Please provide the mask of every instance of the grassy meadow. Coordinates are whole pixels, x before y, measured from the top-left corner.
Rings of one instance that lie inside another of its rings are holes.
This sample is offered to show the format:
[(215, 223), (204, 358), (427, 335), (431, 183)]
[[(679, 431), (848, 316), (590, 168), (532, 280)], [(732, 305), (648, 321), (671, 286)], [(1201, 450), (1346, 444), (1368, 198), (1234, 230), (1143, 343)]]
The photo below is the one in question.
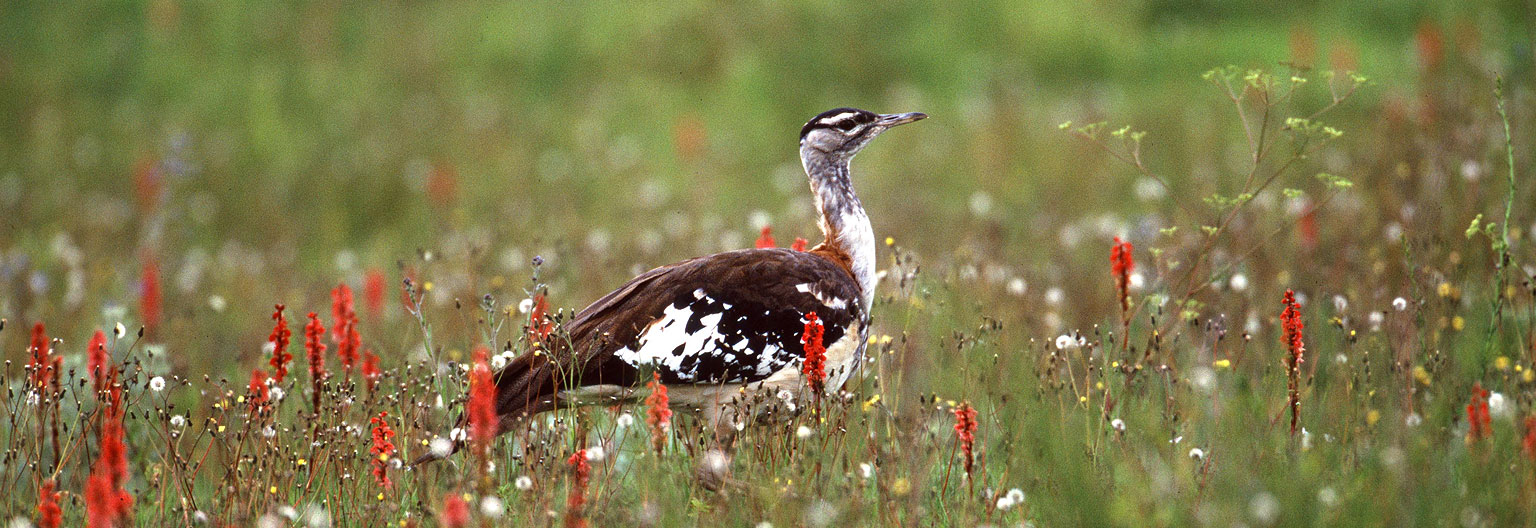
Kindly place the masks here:
[[(1530, 1), (1295, 3), (1110, 0), (1066, 7), (1057, 2), (702, 3), (212, 3), (155, 0), (76, 3), (12, 2), (0, 9), (0, 409), (0, 520), (11, 526), (455, 526), (462, 512), (469, 526), (1536, 526), (1536, 92), (1536, 5)], [(854, 163), (855, 184), (883, 245), (867, 364), (852, 381), (784, 421), (745, 428), (729, 461), (710, 457), (703, 423), (681, 412), (658, 434), (644, 405), (595, 406), (546, 414), (492, 446), (489, 469), (468, 454), (410, 469), (463, 411), (475, 349), (490, 349), (493, 364), (529, 350), (545, 314), (557, 324), (641, 271), (702, 254), (753, 246), (768, 227), (778, 247), (819, 236), (794, 137), (807, 118), (839, 105), (931, 116), (878, 138)], [(350, 350), (332, 300), (338, 285), (349, 287), (360, 349)], [(327, 374), (317, 384), (305, 341), (312, 312)], [(277, 304), (293, 336), (285, 349), (271, 345)], [(718, 492), (700, 485), (699, 466), (730, 474)], [(293, 354), (284, 381), (275, 382), (274, 352)]]

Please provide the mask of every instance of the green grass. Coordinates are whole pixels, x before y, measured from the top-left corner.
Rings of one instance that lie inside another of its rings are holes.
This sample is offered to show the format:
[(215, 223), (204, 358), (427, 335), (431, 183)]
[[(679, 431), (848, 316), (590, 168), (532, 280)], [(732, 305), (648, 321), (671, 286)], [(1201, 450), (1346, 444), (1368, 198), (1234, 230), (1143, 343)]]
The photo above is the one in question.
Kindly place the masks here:
[[(128, 334), (110, 345), (125, 385), (130, 491), (138, 525), (185, 525), (199, 512), (217, 523), (303, 525), (306, 510), (324, 511), (334, 525), (437, 524), (447, 494), (503, 500), (505, 525), (555, 525), (570, 517), (568, 456), (598, 444), (584, 513), (595, 525), (1214, 526), (1530, 525), (1536, 511), (1536, 461), (1521, 449), (1536, 393), (1536, 254), (1533, 250), (1531, 11), (1519, 2), (1254, 5), (1203, 2), (1101, 3), (1090, 5), (889, 2), (857, 8), (812, 1), (763, 6), (706, 4), (256, 5), (110, 2), (87, 5), (18, 4), (0, 14), (0, 336), (6, 367), (0, 466), (4, 518), (33, 518), (40, 481), (58, 479), (67, 527), (85, 523), (86, 481), (99, 451), (100, 406), (86, 383), (86, 339), (122, 321)], [(705, 253), (750, 246), (765, 219), (781, 244), (817, 233), (792, 135), (810, 115), (838, 105), (933, 116), (883, 137), (856, 161), (856, 185), (886, 246), (865, 374), (813, 412), (744, 431), (724, 492), (702, 490), (693, 472), (709, 442), (697, 420), (681, 414), (658, 456), (638, 405), (562, 411), (498, 442), (487, 479), (464, 456), (417, 471), (390, 469), (395, 488), (382, 491), (369, 475), (367, 418), (387, 410), (404, 460), (450, 426), (466, 384), (461, 367), (475, 347), (527, 349), (519, 303), (543, 286), (566, 317), (641, 270)], [(323, 391), (326, 413), (311, 417), (301, 327), (309, 310), (331, 326), (328, 291), (342, 281), (358, 291), (363, 344), (383, 358), (386, 375), (377, 394), (336, 376)], [(272, 416), (252, 417), (243, 399), (251, 369), (264, 368), (272, 304), (287, 303), (297, 359)], [(64, 360), (57, 449), (26, 389), (28, 329), (43, 321)], [(1283, 104), (1266, 105), (1254, 87), (1236, 105), (1200, 74), (1222, 64), (1292, 76), (1286, 63), (1309, 63), (1308, 84)], [(1371, 80), (1317, 120), (1344, 133), (1294, 157), (1284, 118), (1310, 115), (1332, 102), (1323, 71), (1353, 67)], [(1289, 288), (1305, 297), (1299, 434), (1289, 434), (1280, 297)], [(1115, 235), (1133, 242), (1140, 278), (1126, 332), (1110, 273), (1109, 245)], [(964, 474), (951, 411), (965, 401), (979, 410), (976, 471)], [(158, 264), (164, 316), (140, 340), (142, 276), (147, 262)], [(1489, 437), (1468, 441), (1473, 384), (1498, 394)], [(421, 322), (400, 306), (401, 279), (426, 287)], [(365, 310), (364, 275), (386, 276), (381, 313)], [(1110, 131), (1141, 131), (1142, 169), (1115, 159), (1132, 147)], [(1241, 120), (1268, 129), (1258, 164)], [(1505, 77), (1509, 139), (1493, 93), (1495, 73)], [(996, 499), (1017, 487), (1026, 500), (1003, 511)], [(1248, 192), (1256, 196), (1235, 209), (1208, 204)], [(1087, 345), (1057, 349), (1058, 336), (1080, 332)], [(1508, 267), (1489, 243), (1508, 232)], [(1477, 214), (1499, 226), (1465, 237)], [(1354, 182), (1342, 189), (1313, 177), (1322, 171)], [(1247, 176), (1278, 172), (1261, 193)], [(1098, 135), (1073, 129), (1104, 120)]]

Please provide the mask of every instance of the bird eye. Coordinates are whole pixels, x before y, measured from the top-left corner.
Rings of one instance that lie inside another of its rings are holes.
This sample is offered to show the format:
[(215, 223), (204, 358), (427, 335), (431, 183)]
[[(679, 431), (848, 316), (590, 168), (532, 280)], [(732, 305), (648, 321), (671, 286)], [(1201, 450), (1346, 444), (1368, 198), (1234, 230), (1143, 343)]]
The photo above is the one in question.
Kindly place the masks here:
[(858, 124), (851, 120), (844, 120), (837, 124), (836, 127), (844, 131), (851, 131)]

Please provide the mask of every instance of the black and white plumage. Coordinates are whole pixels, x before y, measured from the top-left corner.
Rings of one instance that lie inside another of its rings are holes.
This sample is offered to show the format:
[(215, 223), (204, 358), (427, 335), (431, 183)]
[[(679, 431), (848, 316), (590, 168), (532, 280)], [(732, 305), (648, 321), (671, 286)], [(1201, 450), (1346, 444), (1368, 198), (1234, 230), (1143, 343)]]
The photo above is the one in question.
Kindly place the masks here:
[(919, 113), (884, 115), (841, 107), (816, 116), (801, 130), (800, 153), (813, 192), (825, 241), (810, 250), (756, 249), (733, 251), (691, 259), (645, 272), (582, 310), (564, 327), (570, 336), (544, 353), (520, 355), (497, 374), (497, 409), (502, 433), (512, 428), (520, 418), (564, 406), (629, 399), (634, 388), (650, 380), (653, 370), (668, 387), (674, 405), (700, 411), (718, 427), (733, 420), (724, 411), (743, 395), (759, 390), (800, 392), (806, 385), (799, 372), (805, 352), (801, 340), (808, 314), (815, 313), (825, 326), (827, 388), (838, 389), (857, 369), (866, 343), (875, 284), (875, 243), (871, 225), (852, 186), (848, 163), (870, 140), (891, 127), (927, 117)]

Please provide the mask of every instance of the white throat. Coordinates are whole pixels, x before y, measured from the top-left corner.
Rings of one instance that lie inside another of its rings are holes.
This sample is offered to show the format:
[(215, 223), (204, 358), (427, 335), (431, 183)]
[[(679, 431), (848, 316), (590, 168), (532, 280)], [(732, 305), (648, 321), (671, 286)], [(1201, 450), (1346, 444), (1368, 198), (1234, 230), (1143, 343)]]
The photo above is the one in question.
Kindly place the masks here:
[(848, 158), (835, 156), (809, 146), (802, 146), (801, 152), (802, 162), (809, 179), (816, 206), (821, 215), (819, 224), (828, 242), (837, 246), (849, 256), (852, 273), (861, 286), (861, 301), (866, 317), (872, 305), (877, 280), (875, 272), (876, 246), (871, 223), (851, 185)]

